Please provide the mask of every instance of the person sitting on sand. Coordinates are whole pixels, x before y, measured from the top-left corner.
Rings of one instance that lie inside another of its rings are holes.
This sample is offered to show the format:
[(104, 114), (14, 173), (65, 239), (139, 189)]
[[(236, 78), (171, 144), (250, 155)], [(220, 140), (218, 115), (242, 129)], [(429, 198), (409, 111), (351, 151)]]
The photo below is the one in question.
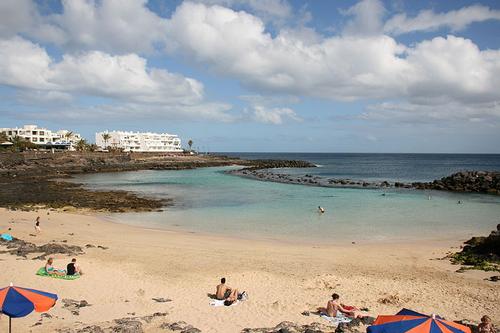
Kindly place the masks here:
[(347, 306), (339, 302), (340, 297), (337, 293), (332, 294), (332, 299), (328, 301), (326, 309), (320, 308), (320, 312), (325, 312), (330, 317), (336, 317), (339, 312), (347, 317), (352, 318), (362, 318), (366, 316), (358, 313), (359, 310), (355, 307)]
[(64, 270), (60, 270), (53, 267), (53, 259), (51, 256), (47, 261), (45, 268), (46, 273), (50, 275), (57, 275), (62, 276), (66, 275), (66, 272)]
[(36, 219), (35, 224), (35, 229), (36, 233), (40, 233), (41, 232), (40, 223), (40, 218), (39, 215)]
[(478, 326), (478, 329), (479, 333), (496, 333), (496, 330), (492, 323), (491, 319), (489, 316), (485, 315), (481, 318), (481, 322)]
[(73, 258), (71, 262), (67, 265), (67, 275), (75, 275), (77, 274), (82, 275), (83, 273), (80, 266), (76, 263), (76, 258)]
[(216, 299), (220, 300), (224, 300), (231, 296), (232, 292), (232, 288), (226, 285), (226, 280), (225, 278), (221, 278), (221, 284), (217, 285), (216, 290)]

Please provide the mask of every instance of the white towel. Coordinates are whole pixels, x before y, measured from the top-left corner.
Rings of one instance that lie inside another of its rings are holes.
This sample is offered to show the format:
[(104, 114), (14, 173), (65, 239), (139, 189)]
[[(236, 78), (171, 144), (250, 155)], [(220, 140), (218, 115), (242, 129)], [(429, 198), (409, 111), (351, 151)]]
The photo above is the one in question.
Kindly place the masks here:
[(337, 311), (337, 316), (335, 317), (330, 317), (325, 314), (320, 314), (320, 317), (330, 322), (331, 324), (336, 325), (340, 324), (341, 323), (348, 323), (352, 321), (352, 319), (347, 317), (342, 313), (339, 311)]
[[(225, 306), (224, 305), (225, 300), (213, 300), (208, 304), (211, 306), (217, 307), (221, 306)], [(236, 305), (240, 302), (238, 300), (234, 302), (230, 305), (232, 306)]]

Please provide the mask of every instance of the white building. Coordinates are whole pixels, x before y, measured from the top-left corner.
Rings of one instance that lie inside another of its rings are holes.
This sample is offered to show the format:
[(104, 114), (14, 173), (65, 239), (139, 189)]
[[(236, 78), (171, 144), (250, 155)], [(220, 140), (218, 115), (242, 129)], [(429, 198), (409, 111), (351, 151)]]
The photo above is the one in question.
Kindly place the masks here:
[(13, 128), (0, 128), (0, 132), (5, 133), (10, 140), (16, 137), (20, 137), (37, 145), (42, 146), (63, 146), (72, 149), (77, 142), (81, 140), (80, 134), (65, 130), (61, 130), (54, 132), (45, 128), (40, 128), (35, 125), (25, 125), (21, 128), (17, 127)]
[[(125, 151), (140, 152), (182, 152), (181, 141), (178, 137), (179, 136), (166, 133), (136, 132), (114, 131), (107, 131), (96, 133), (96, 144), (101, 148), (106, 149), (107, 147), (120, 148)], [(103, 136), (106, 134), (110, 137), (105, 141)]]

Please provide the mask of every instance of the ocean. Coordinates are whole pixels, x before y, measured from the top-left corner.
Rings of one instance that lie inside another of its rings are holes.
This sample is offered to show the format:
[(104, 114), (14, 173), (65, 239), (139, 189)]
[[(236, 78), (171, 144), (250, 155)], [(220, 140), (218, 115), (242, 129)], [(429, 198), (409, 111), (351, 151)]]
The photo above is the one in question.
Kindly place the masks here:
[[(500, 196), (400, 189), (365, 189), (327, 188), (267, 182), (243, 178), (225, 173), (230, 167), (216, 167), (191, 170), (163, 171), (142, 171), (80, 175), (74, 179), (93, 189), (115, 189), (131, 191), (144, 195), (173, 199), (174, 205), (162, 212), (142, 213), (108, 214), (106, 218), (120, 222), (149, 227), (200, 233), (217, 234), (243, 238), (305, 242), (310, 243), (335, 243), (425, 240), (449, 240), (464, 239), (473, 235), (486, 234), (500, 223)], [(243, 158), (288, 159), (306, 160), (316, 164), (318, 168), (296, 169), (279, 169), (274, 172), (317, 175), (322, 177), (347, 178), (359, 180), (418, 181), (429, 181), (462, 170), (500, 170), (500, 155), (414, 154), (348, 154), (228, 153), (224, 154)], [(326, 212), (322, 215), (318, 211), (317, 206), (325, 207)]]
[(272, 159), (295, 160), (306, 160), (318, 166), (317, 168), (295, 169), (283, 169), (274, 171), (285, 173), (301, 175), (308, 174), (332, 178), (347, 178), (355, 180), (378, 181), (386, 180), (391, 182), (398, 181), (402, 182), (425, 181), (430, 181), (444, 177), (456, 172), (466, 170), (484, 170), (491, 171), (500, 170), (500, 154), (385, 154), (363, 153), (220, 153), (228, 156), (246, 159)]

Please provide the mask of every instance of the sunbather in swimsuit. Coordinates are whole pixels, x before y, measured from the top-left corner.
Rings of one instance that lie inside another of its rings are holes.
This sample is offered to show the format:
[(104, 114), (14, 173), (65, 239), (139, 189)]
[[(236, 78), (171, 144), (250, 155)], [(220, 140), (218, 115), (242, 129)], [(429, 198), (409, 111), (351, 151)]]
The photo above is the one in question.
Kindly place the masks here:
[(60, 270), (56, 269), (52, 266), (53, 262), (53, 258), (49, 258), (45, 266), (45, 271), (50, 275), (57, 275), (62, 276), (66, 275), (66, 272), (64, 270)]

